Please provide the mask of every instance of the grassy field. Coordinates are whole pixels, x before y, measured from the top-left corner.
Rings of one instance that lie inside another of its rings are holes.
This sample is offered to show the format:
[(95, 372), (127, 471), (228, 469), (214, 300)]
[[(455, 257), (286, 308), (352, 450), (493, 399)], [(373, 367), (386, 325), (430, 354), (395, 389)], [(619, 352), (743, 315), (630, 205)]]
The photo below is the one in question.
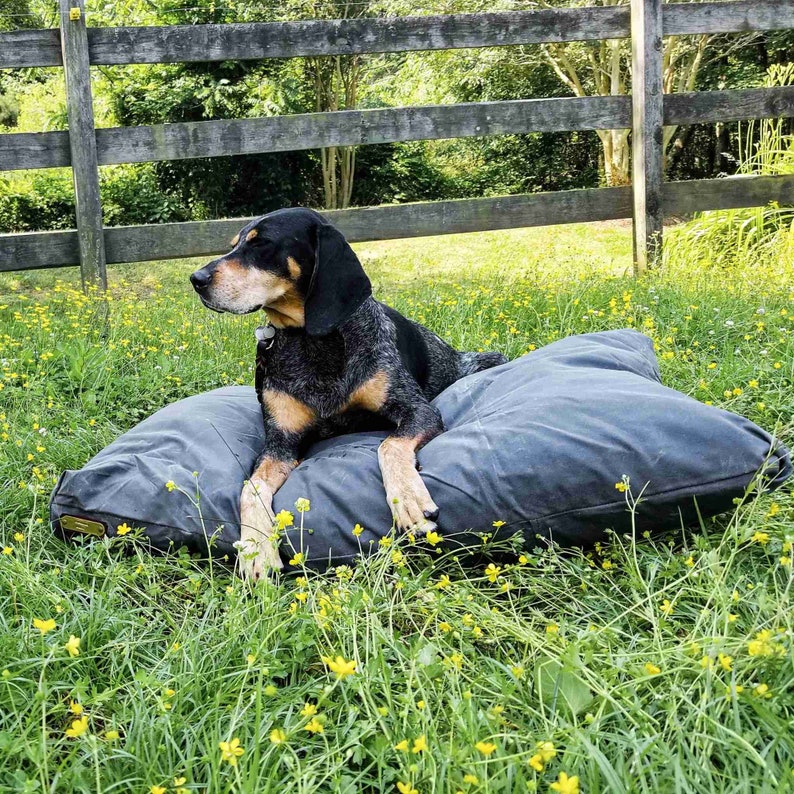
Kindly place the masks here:
[[(249, 587), (224, 568), (177, 555), (153, 559), (124, 538), (69, 548), (52, 538), (47, 522), (47, 497), (60, 471), (79, 466), (120, 433), (167, 402), (226, 383), (252, 383), (254, 317), (220, 317), (200, 308), (186, 280), (195, 262), (113, 267), (109, 326), (105, 329), (71, 271), (0, 276), (0, 792), (402, 792), (794, 792), (794, 613), (791, 602), (794, 505), (790, 485), (700, 527), (632, 544), (620, 538), (590, 554), (526, 548), (497, 573), (462, 569), (446, 555), (430, 560), (399, 539), (364, 565)], [(500, 349), (512, 357), (570, 334), (632, 325), (654, 337), (665, 383), (703, 400), (745, 414), (791, 444), (794, 439), (794, 250), (792, 241), (728, 266), (700, 257), (673, 256), (666, 269), (636, 281), (629, 277), (631, 240), (625, 225), (606, 224), (361, 245), (358, 249), (380, 297), (465, 349)], [(673, 233), (669, 250), (682, 251)]]

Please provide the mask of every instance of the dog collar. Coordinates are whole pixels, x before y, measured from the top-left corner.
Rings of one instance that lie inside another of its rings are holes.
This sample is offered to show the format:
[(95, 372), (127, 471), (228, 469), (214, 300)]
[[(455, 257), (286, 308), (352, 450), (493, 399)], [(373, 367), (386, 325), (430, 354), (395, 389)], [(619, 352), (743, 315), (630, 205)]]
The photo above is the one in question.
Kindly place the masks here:
[(263, 345), (265, 349), (269, 349), (273, 345), (276, 332), (276, 328), (272, 324), (268, 323), (267, 324), (260, 326), (255, 329), (255, 335), (258, 344)]

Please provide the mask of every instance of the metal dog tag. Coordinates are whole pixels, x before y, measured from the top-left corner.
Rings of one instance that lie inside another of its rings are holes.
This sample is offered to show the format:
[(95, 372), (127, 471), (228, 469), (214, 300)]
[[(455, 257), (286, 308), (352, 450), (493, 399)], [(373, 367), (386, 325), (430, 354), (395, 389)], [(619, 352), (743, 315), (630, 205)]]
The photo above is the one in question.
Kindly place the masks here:
[(270, 324), (257, 327), (255, 330), (255, 335), (258, 343), (263, 343), (270, 347), (276, 334), (276, 330), (274, 326)]

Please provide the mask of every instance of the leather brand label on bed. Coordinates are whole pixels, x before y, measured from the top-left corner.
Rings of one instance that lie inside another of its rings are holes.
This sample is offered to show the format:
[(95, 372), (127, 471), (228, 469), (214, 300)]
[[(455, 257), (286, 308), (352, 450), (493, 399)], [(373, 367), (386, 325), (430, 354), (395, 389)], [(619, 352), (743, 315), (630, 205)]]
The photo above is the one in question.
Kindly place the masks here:
[(105, 528), (102, 523), (84, 518), (70, 515), (61, 515), (60, 522), (62, 528), (69, 531), (92, 535), (98, 537), (104, 537), (105, 533)]

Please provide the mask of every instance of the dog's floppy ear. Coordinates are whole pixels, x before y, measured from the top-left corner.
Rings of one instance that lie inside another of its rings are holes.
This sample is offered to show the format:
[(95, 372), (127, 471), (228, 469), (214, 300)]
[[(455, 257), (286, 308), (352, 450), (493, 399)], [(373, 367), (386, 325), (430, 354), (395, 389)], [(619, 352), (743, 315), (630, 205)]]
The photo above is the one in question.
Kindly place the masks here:
[(372, 293), (371, 284), (354, 252), (341, 233), (332, 224), (318, 223), (314, 267), (304, 304), (306, 332), (313, 336), (323, 336), (336, 329), (353, 314)]

